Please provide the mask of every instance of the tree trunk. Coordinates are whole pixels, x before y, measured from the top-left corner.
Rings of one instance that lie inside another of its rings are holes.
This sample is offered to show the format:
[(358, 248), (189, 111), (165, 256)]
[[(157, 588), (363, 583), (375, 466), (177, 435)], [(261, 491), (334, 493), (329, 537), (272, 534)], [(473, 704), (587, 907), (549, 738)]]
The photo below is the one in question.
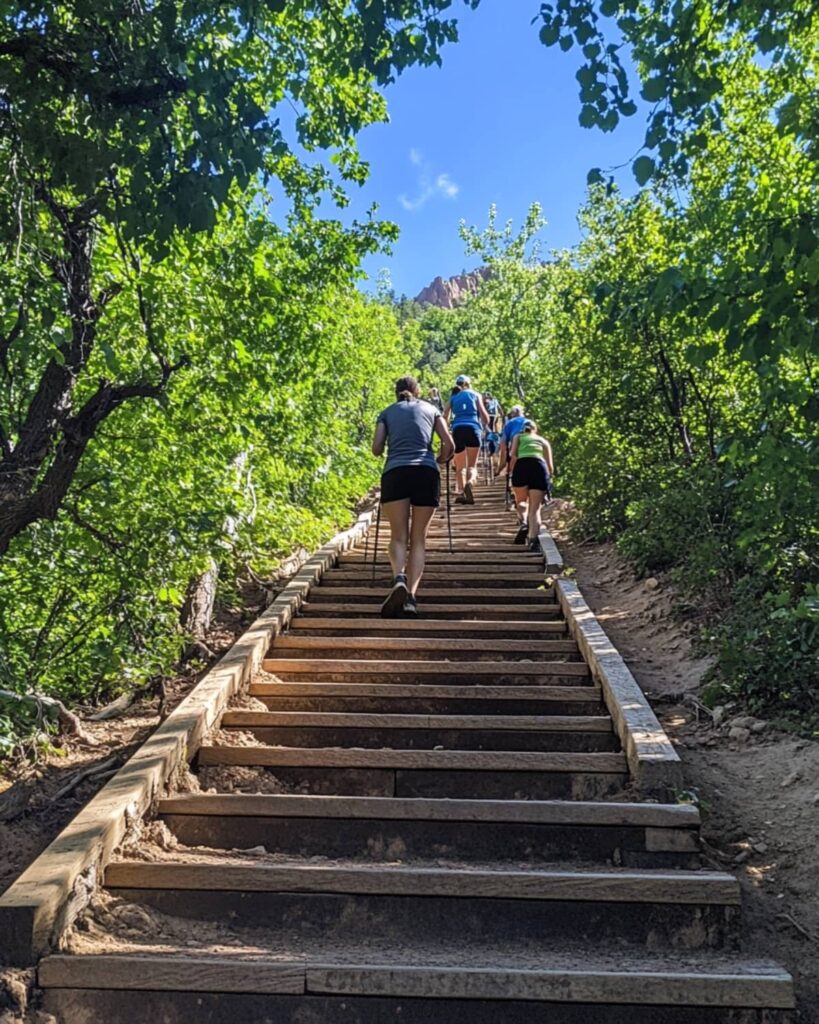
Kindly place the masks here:
[(197, 640), (203, 641), (211, 624), (215, 600), (219, 571), (216, 561), (211, 558), (209, 567), (202, 573), (190, 581), (180, 617), (182, 628)]
[(116, 385), (104, 380), (76, 413), (72, 405), (73, 391), (92, 354), (99, 322), (109, 301), (122, 289), (117, 283), (93, 295), (93, 263), (96, 198), (72, 209), (58, 204), (45, 187), (39, 188), (38, 195), (60, 226), (63, 244), (61, 254), (44, 257), (64, 290), (71, 327), (70, 335), (58, 347), (58, 356), (48, 361), (20, 426), (15, 443), (9, 435), (0, 439), (0, 558), (6, 553), (13, 538), (37, 520), (55, 518), (70, 487), (85, 449), (104, 419), (122, 403), (134, 397), (158, 397), (175, 368), (158, 356), (161, 378), (156, 382), (141, 380), (129, 385)]

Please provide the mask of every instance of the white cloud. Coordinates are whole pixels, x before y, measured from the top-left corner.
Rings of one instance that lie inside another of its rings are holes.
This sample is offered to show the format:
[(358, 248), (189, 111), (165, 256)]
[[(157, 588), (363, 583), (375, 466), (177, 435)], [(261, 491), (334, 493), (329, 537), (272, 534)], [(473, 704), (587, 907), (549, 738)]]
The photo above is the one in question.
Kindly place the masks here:
[(438, 196), (451, 200), (458, 196), (460, 188), (445, 171), (433, 178), (429, 163), (424, 163), (422, 153), (414, 147), (409, 152), (410, 162), (417, 167), (422, 167), (417, 183), (417, 192), (412, 198), (403, 193), (398, 196), (398, 200), (403, 209), (408, 212), (415, 212), (421, 209), (432, 199)]
[(439, 175), (436, 181), (436, 185), (439, 192), (447, 198), (451, 199), (456, 198), (460, 190), (459, 186), (451, 180), (448, 174), (444, 173)]

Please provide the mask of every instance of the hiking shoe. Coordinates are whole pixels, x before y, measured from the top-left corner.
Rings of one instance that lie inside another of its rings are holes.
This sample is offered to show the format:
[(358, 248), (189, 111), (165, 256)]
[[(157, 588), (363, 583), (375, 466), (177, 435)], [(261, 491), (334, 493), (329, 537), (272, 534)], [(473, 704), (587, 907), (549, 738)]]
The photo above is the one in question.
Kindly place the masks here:
[(528, 528), (526, 524), (521, 524), (514, 538), (513, 543), (517, 545), (522, 545), (528, 542)]
[(417, 600), (411, 593), (406, 599), (403, 605), (403, 613), (405, 616), (416, 617), (418, 613), (417, 606)]
[(528, 551), (540, 554), (541, 550), (540, 543), (538, 538), (528, 539)]
[(395, 577), (394, 583), (381, 607), (381, 617), (386, 618), (395, 618), (400, 614), (407, 599), (410, 595), (407, 586), (407, 580), (405, 575), (400, 574)]
[(464, 485), (464, 503), (474, 505), (475, 503), (473, 491), (471, 482)]
[(454, 501), (457, 504), (466, 504), (468, 503), (466, 498), (464, 494), (459, 494), (455, 496)]

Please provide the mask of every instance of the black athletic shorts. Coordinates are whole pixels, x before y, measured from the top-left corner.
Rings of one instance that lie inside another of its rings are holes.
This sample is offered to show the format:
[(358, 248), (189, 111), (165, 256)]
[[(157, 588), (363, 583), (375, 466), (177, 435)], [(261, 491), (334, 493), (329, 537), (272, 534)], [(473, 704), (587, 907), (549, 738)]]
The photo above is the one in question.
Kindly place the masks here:
[(426, 466), (399, 466), (383, 474), (381, 480), (381, 500), (382, 504), (400, 500), (409, 499), (412, 506), (427, 507), (438, 507), (440, 503), (440, 474), (437, 468)]
[(523, 487), (548, 492), (549, 488), (549, 475), (545, 460), (534, 457), (517, 458), (512, 475), (512, 487)]
[(467, 425), (463, 425), (454, 427), (452, 433), (455, 444), (455, 450), (457, 454), (468, 448), (480, 448), (481, 438), (480, 433), (477, 429)]

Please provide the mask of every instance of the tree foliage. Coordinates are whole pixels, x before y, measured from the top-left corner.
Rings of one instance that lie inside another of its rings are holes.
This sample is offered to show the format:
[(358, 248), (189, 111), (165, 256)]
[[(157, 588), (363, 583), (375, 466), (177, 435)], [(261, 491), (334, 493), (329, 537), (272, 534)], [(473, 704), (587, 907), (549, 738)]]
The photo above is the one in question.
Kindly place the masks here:
[[(156, 267), (142, 285), (147, 292), (174, 295), (163, 307), (162, 331), (189, 359), (168, 382), (163, 402), (130, 403), (102, 426), (79, 466), (73, 487), (54, 519), (37, 522), (16, 539), (0, 565), (0, 685), (23, 693), (29, 686), (73, 700), (97, 701), (123, 690), (143, 687), (170, 670), (186, 642), (178, 617), (190, 579), (214, 558), (226, 569), (226, 585), (247, 566), (264, 577), (295, 547), (312, 545), (349, 517), (351, 505), (373, 482), (376, 468), (364, 445), (376, 413), (389, 400), (390, 382), (416, 359), (389, 309), (361, 296), (351, 275), (370, 236), (343, 231), (337, 224), (315, 222), (281, 231), (260, 213), (235, 214), (208, 235), (175, 238), (171, 258)], [(113, 355), (124, 364), (140, 356), (132, 350), (136, 295), (122, 294), (108, 326)], [(99, 350), (92, 359), (91, 372), (103, 372), (106, 356)]]
[[(354, 142), (360, 128), (386, 117), (383, 90), (406, 67), (439, 63), (442, 48), (457, 37), (452, 0), (266, 0), (227, 6), (193, 0), (159, 0), (149, 5), (111, 0), (47, 0), (22, 5), (0, 1), (0, 568), (0, 680), (10, 692), (56, 691), (72, 699), (94, 699), (168, 672), (183, 643), (178, 614), (192, 576), (216, 564), (252, 563), (262, 572), (296, 544), (309, 545), (349, 514), (351, 501), (371, 484), (375, 468), (360, 446), (376, 407), (388, 398), (382, 381), (407, 370), (416, 350), (387, 307), (362, 299), (354, 286), (362, 258), (395, 238), (395, 227), (370, 220), (345, 227), (316, 213), (323, 198), (343, 207), (346, 189), (367, 177)], [(20, 701), (10, 710), (29, 723), (31, 702)], [(9, 710), (1, 706), (0, 732), (8, 728)]]
[[(544, 263), (528, 261), (522, 247), (530, 231), (504, 232), (493, 278), (456, 317), (476, 327), (451, 365), (482, 367), (481, 383), (508, 397), (526, 395), (528, 410), (555, 443), (561, 487), (577, 501), (587, 534), (613, 538), (642, 571), (673, 570), (692, 612), (701, 618), (703, 641), (716, 657), (712, 697), (725, 690), (739, 693), (756, 711), (811, 720), (819, 693), (819, 371), (816, 330), (819, 295), (816, 164), (803, 139), (771, 118), (770, 104), (786, 101), (773, 69), (753, 64), (742, 84), (732, 82), (722, 95), (722, 125), (691, 163), (682, 194), (662, 181), (626, 200), (612, 186), (592, 185), (581, 218), (584, 241)], [(492, 210), (488, 238), (496, 237)], [(540, 215), (533, 206), (527, 224)], [(469, 230), (470, 245), (481, 235)]]
[[(443, 45), (457, 36), (455, 21), (443, 16), (452, 0), (313, 0), (241, 2), (228, 8), (199, 0), (165, 0), (146, 6), (113, 0), (45, 0), (31, 4), (0, 3), (0, 159), (7, 171), (0, 183), (0, 244), (9, 265), (0, 278), (0, 291), (12, 316), (0, 335), (0, 361), (16, 402), (0, 409), (0, 556), (28, 525), (58, 513), (86, 449), (103, 422), (127, 401), (164, 395), (170, 377), (183, 365), (161, 331), (163, 296), (141, 285), (142, 274), (168, 255), (176, 232), (212, 231), (220, 208), (243, 207), (256, 181), (281, 187), (304, 218), (324, 193), (343, 203), (342, 181), (361, 181), (367, 173), (355, 152), (355, 132), (386, 115), (380, 88), (410, 65), (437, 62)], [(139, 359), (123, 372), (107, 328), (110, 311), (130, 284), (137, 289)], [(296, 156), (296, 142), (303, 150), (330, 149), (333, 173), (326, 163), (311, 166)], [(97, 350), (107, 355), (106, 373), (89, 389), (82, 388)], [(12, 372), (7, 358), (12, 349), (17, 358)]]

